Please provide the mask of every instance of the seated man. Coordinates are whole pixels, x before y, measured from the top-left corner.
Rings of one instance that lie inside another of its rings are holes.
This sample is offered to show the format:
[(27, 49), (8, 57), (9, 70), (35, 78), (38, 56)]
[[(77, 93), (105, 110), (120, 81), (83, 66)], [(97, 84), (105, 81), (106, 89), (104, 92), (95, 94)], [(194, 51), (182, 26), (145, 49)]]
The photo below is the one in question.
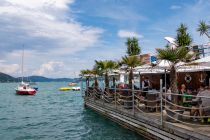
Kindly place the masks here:
[[(196, 99), (194, 100), (198, 102), (198, 104), (194, 107), (192, 107), (191, 115), (192, 114), (193, 116), (195, 112), (199, 112), (199, 115), (202, 116), (206, 115), (206, 112), (210, 110), (210, 108), (204, 108), (210, 106), (210, 91), (206, 89), (205, 90), (205, 85), (203, 84), (202, 83), (200, 87), (199, 94), (198, 92)], [(199, 110), (197, 109), (192, 109), (195, 108), (199, 108)]]

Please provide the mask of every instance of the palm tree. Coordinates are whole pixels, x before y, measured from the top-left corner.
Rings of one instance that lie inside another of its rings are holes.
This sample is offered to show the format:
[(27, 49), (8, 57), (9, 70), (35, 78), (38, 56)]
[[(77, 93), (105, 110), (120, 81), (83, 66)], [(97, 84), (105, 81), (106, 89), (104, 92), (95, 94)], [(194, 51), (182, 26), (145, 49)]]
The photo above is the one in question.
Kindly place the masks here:
[(187, 29), (188, 29), (186, 25), (182, 23), (181, 23), (179, 28), (177, 29), (177, 33), (176, 42), (179, 47), (183, 46), (184, 47), (188, 46), (192, 43), (192, 39), (190, 35), (189, 34), (188, 32), (187, 34)]
[(138, 43), (138, 39), (134, 37), (132, 38), (127, 38), (126, 44), (127, 46), (127, 54), (130, 56), (135, 55), (139, 55), (141, 52), (141, 50)]
[(95, 64), (91, 72), (94, 76), (94, 85), (97, 90), (98, 88), (98, 83), (97, 76), (98, 76), (102, 75), (102, 71), (98, 68), (96, 64)]
[(122, 57), (122, 62), (121, 63), (127, 66), (127, 68), (129, 71), (129, 88), (132, 88), (132, 80), (134, 79), (133, 72), (133, 68), (142, 64), (143, 64), (140, 59), (136, 56), (135, 55), (133, 56), (126, 56)]
[(170, 81), (171, 89), (172, 93), (176, 93), (178, 92), (177, 85), (177, 80), (176, 65), (177, 63), (182, 61), (183, 62), (187, 62), (191, 61), (194, 55), (195, 54), (193, 54), (185, 47), (178, 47), (174, 49), (167, 46), (166, 48), (162, 49), (157, 49), (157, 55), (158, 59), (165, 60), (167, 60), (171, 62), (170, 73)]
[(88, 75), (86, 78), (86, 86), (89, 87), (89, 78), (92, 73), (92, 71), (88, 69), (84, 70), (81, 70), (80, 72), (80, 76), (83, 76)]
[(108, 88), (109, 88), (109, 76), (108, 75), (109, 71), (114, 70), (112, 69), (117, 69), (118, 67), (118, 63), (114, 61), (110, 60), (100, 61), (95, 60), (96, 65), (95, 63), (95, 65), (100, 71), (105, 73), (105, 87)]
[(210, 37), (209, 33), (208, 35), (210, 29), (210, 25), (208, 25), (204, 22), (206, 21), (200, 21), (199, 25), (197, 29), (198, 32), (200, 32), (200, 35), (204, 35), (205, 34), (209, 39)]

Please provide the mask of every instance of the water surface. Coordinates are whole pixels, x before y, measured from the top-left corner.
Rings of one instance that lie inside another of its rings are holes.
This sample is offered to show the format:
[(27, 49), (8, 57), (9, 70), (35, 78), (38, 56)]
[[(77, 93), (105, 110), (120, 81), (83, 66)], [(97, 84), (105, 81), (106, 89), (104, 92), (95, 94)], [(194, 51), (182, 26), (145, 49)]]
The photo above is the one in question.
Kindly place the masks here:
[(56, 83), (52, 82), (50, 83), (38, 83), (39, 89), (38, 93), (34, 96), (24, 96), (16, 95), (14, 90), (18, 83), (0, 83), (0, 140), (61, 140), (65, 139), (72, 140), (143, 140), (143, 138), (135, 133), (121, 127), (117, 124), (111, 121), (89, 109), (85, 109), (83, 106), (83, 100), (81, 96), (80, 92), (67, 91), (65, 92), (58, 91), (59, 87), (65, 86), (69, 83), (64, 83), (60, 82)]

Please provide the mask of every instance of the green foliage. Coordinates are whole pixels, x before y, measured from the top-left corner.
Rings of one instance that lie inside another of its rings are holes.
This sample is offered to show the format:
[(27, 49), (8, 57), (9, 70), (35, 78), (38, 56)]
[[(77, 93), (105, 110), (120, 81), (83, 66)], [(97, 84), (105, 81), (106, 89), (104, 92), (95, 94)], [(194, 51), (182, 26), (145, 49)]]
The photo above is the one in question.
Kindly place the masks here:
[[(95, 60), (95, 67), (94, 65), (95, 69), (96, 69), (101, 73), (99, 74), (103, 74), (104, 71), (105, 73), (105, 87), (109, 87), (109, 83), (108, 72), (114, 69), (117, 69), (119, 66), (117, 62), (111, 60), (99, 61)], [(106, 90), (108, 90), (107, 88)]]
[(172, 49), (168, 47), (167, 47), (163, 49), (157, 49), (157, 55), (159, 59), (169, 60), (170, 61), (175, 64), (176, 63), (177, 63), (181, 61), (185, 62), (188, 61), (193, 58), (194, 54), (190, 54), (188, 49), (185, 47), (179, 47), (175, 49)]
[(181, 23), (179, 28), (177, 30), (176, 43), (177, 41), (178, 46), (183, 47), (189, 46), (192, 42), (192, 39), (189, 33), (187, 33), (187, 28), (188, 30), (187, 26), (182, 23)]
[(200, 35), (204, 35), (205, 34), (209, 39), (210, 37), (209, 33), (210, 31), (210, 25), (208, 25), (204, 22), (206, 21), (200, 21), (198, 26), (197, 31), (200, 32)]
[(126, 56), (122, 57), (122, 62), (121, 63), (126, 65), (131, 68), (133, 68), (142, 64), (141, 60), (136, 56)]
[(111, 60), (99, 61), (95, 60), (95, 67), (102, 72), (107, 72), (114, 69), (117, 69), (119, 66), (117, 62)]
[(88, 75), (92, 74), (93, 72), (91, 70), (87, 69), (83, 70), (81, 70), (80, 73), (81, 76)]
[(139, 47), (138, 40), (138, 39), (134, 37), (132, 38), (127, 38), (126, 44), (127, 46), (127, 54), (130, 56), (135, 55), (139, 55), (141, 52), (141, 48)]

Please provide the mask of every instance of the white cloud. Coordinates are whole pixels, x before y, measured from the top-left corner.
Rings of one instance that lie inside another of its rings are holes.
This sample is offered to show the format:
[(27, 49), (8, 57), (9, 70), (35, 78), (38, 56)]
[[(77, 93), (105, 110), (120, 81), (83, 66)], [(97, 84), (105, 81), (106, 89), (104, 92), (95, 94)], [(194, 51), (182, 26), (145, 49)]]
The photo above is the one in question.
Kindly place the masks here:
[[(57, 52), (58, 55), (73, 53), (78, 51), (83, 50), (95, 44), (98, 40), (103, 30), (98, 28), (92, 27), (84, 26), (74, 20), (73, 16), (69, 8), (69, 4), (73, 3), (73, 0), (35, 0), (5, 0), (0, 6), (0, 15), (1, 21), (0, 25), (5, 27), (1, 31), (1, 36), (5, 35), (0, 41), (5, 43), (7, 45), (0, 45), (0, 48), (8, 49), (9, 48), (15, 50), (19, 49), (17, 46), (18, 42), (21, 46), (20, 42), (23, 44), (38, 51), (42, 52), (44, 46), (44, 50), (47, 51)], [(17, 38), (14, 40), (7, 39), (8, 35), (11, 38)]]
[(36, 75), (41, 75), (39, 76), (48, 75), (50, 73), (58, 72), (60, 71), (63, 66), (64, 68), (64, 63), (60, 61), (51, 61), (46, 63), (45, 63), (41, 65), (39, 69), (34, 71), (33, 74)]
[(143, 38), (143, 35), (138, 34), (138, 33), (126, 30), (120, 30), (118, 31), (118, 35), (121, 39), (122, 38), (134, 37), (139, 38)]
[[(62, 71), (58, 68), (64, 67), (57, 61), (51, 61), (56, 59), (66, 64), (67, 58), (71, 60), (72, 55), (78, 52), (94, 46), (96, 44), (100, 44), (99, 38), (104, 31), (103, 29), (95, 27), (82, 25), (81, 23), (76, 21), (72, 11), (70, 7), (74, 2), (74, 0), (0, 0), (0, 20), (1, 18), (0, 26), (3, 28), (0, 28), (0, 60), (5, 60), (8, 64), (0, 65), (5, 68), (0, 70), (2, 72), (9, 73), (13, 75), (20, 76), (20, 70), (16, 74), (17, 67), (15, 70), (16, 65), (10, 65), (15, 68), (9, 70), (8, 68), (10, 64), (9, 63), (13, 63), (20, 64), (21, 60), (21, 55), (22, 47), (23, 43), (25, 47), (25, 53), (24, 72), (29, 75), (34, 74), (44, 75), (46, 74), (50, 77), (57, 77), (70, 76), (69, 71), (78, 71), (82, 67), (72, 70), (66, 69), (66, 67), (71, 67), (77, 65), (76, 63), (67, 64), (65, 67), (66, 70)], [(33, 70), (38, 69), (35, 71)]]
[(183, 8), (181, 6), (177, 5), (173, 5), (169, 8), (172, 10), (177, 10)]
[(0, 61), (0, 68), (1, 72), (5, 73), (10, 74), (18, 73), (20, 69), (20, 66), (17, 64), (9, 64), (1, 63)]

